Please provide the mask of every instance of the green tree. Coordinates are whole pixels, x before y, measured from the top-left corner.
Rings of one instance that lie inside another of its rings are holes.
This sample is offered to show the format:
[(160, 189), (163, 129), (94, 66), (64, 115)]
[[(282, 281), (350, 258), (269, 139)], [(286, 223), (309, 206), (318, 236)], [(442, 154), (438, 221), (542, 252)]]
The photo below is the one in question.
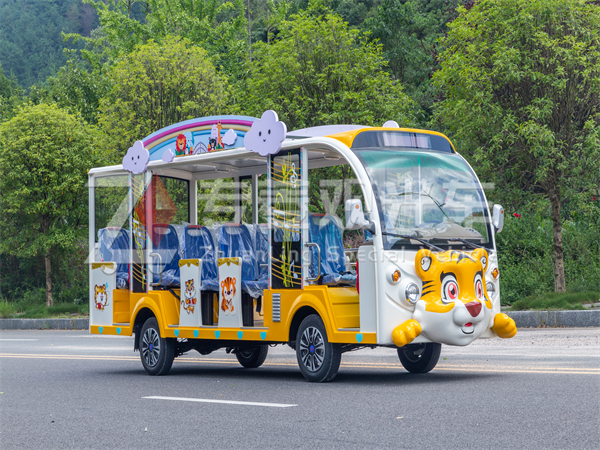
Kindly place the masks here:
[(159, 43), (174, 36), (186, 39), (204, 48), (217, 67), (238, 77), (243, 73), (247, 54), (247, 37), (245, 11), (243, 0), (176, 0), (82, 0), (93, 7), (98, 15), (100, 26), (87, 37), (74, 33), (64, 35), (65, 40), (73, 39), (73, 44), (81, 40), (86, 46), (81, 51), (83, 57), (92, 63), (94, 67), (99, 67), (104, 63), (113, 64), (121, 55), (133, 52), (137, 46), (147, 43), (151, 39)]
[(82, 4), (80, 0), (5, 0), (0, 3), (0, 59), (7, 74), (14, 74), (22, 87), (27, 88), (33, 84), (42, 82), (59, 68), (65, 64), (66, 58), (63, 52), (63, 44), (61, 32), (75, 32), (87, 36), (97, 20), (93, 10), (89, 5)]
[(170, 37), (160, 44), (152, 41), (139, 46), (132, 52), (123, 56), (109, 71), (112, 87), (108, 96), (101, 100), (99, 123), (109, 135), (111, 149), (120, 155), (134, 142), (159, 129), (177, 122), (193, 118), (222, 113), (228, 100), (228, 89), (227, 80), (218, 73), (208, 57), (206, 51), (193, 45), (189, 40)]
[(17, 256), (21, 258), (40, 257), (44, 259), (46, 282), (46, 306), (53, 306), (53, 273), (51, 261), (54, 252), (60, 252), (75, 246), (76, 242), (87, 234), (87, 170), (102, 161), (98, 149), (98, 132), (95, 127), (88, 125), (54, 105), (41, 104), (22, 108), (16, 116), (0, 125), (0, 191), (2, 195), (0, 203), (0, 253)]
[(54, 103), (71, 114), (79, 115), (90, 124), (96, 124), (98, 120), (98, 111), (100, 100), (107, 95), (110, 90), (110, 81), (106, 71), (99, 68), (90, 68), (88, 64), (77, 56), (73, 54), (73, 58), (68, 60), (66, 65), (62, 67), (52, 76), (48, 77), (44, 84), (31, 86), (28, 98), (34, 103)]
[(290, 20), (282, 23), (278, 37), (272, 44), (258, 43), (254, 49), (249, 78), (240, 94), (242, 109), (245, 113), (259, 116), (266, 109), (274, 109), (291, 129), (336, 123), (357, 123), (381, 125), (387, 120), (394, 120), (405, 125), (414, 121), (415, 103), (404, 93), (401, 85), (393, 81), (385, 70), (386, 62), (381, 55), (381, 47), (360, 37), (359, 31), (350, 29), (337, 15), (314, 16), (310, 11), (292, 16)]
[(484, 179), (498, 182), (494, 195), (508, 193), (516, 203), (540, 195), (550, 203), (552, 212), (554, 255), (554, 289), (558, 292), (565, 291), (565, 279), (561, 208), (568, 199), (583, 195), (598, 187), (600, 174), (600, 7), (584, 0), (481, 0), (469, 11), (461, 7), (459, 17), (451, 24), (440, 59), (442, 68), (434, 76), (434, 82), (446, 98), (436, 106), (437, 119), (456, 136), (464, 149), (468, 151)]

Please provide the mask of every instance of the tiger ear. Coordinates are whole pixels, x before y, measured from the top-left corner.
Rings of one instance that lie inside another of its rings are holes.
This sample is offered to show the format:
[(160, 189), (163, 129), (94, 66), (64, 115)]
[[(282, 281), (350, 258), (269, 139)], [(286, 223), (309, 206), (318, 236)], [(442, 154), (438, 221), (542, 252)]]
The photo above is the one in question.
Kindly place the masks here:
[(235, 286), (236, 282), (237, 282), (236, 278), (233, 278), (232, 281), (233, 286)]
[(431, 268), (437, 260), (436, 255), (427, 249), (422, 249), (417, 252), (415, 259), (415, 267), (417, 273), (421, 279), (426, 279), (427, 275)]
[(482, 248), (479, 248), (472, 251), (472, 255), (478, 260), (480, 261), (483, 267), (483, 271), (485, 272), (487, 268), (489, 260), (488, 254), (486, 250)]
[(225, 287), (225, 283), (223, 280), (221, 283), (221, 287), (224, 288)]

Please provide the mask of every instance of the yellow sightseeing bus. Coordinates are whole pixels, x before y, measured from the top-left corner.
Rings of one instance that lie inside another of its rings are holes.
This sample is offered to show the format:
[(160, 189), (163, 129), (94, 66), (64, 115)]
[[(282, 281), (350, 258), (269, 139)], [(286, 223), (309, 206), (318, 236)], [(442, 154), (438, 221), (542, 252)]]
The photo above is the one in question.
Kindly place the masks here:
[(266, 111), (260, 119), (242, 116), (220, 116), (189, 120), (165, 128), (132, 145), (120, 165), (89, 170), (89, 221), (90, 333), (135, 336), (134, 349), (139, 351), (144, 369), (151, 375), (167, 374), (175, 358), (194, 349), (204, 355), (223, 348), (235, 354), (242, 367), (257, 368), (265, 361), (269, 345), (286, 344), (295, 349), (300, 370), (309, 382), (331, 381), (339, 369), (342, 353), (360, 348), (382, 346), (396, 348), (401, 362), (409, 372), (424, 373), (435, 368), (443, 344), (465, 346), (480, 337), (513, 337), (517, 330), (513, 320), (500, 312), (499, 275), (495, 236), (503, 227), (503, 209), (495, 204), (490, 212), (482, 186), (469, 164), (460, 156), (446, 136), (432, 131), (400, 128), (391, 121), (380, 127), (336, 125), (289, 131), (273, 111)]

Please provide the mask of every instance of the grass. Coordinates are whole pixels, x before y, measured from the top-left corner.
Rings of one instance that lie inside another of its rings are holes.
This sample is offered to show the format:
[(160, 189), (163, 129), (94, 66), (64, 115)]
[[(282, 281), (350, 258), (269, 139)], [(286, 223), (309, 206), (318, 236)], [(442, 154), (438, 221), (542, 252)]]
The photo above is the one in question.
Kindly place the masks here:
[(600, 293), (591, 291), (590, 292), (568, 293), (548, 293), (533, 295), (522, 299), (512, 303), (510, 310), (513, 311), (540, 310), (584, 310), (583, 304), (587, 304), (600, 302)]
[(4, 301), (0, 303), (0, 318), (75, 318), (89, 315), (89, 306), (87, 302), (82, 304), (66, 303), (57, 303), (51, 307), (47, 307), (43, 304), (34, 304), (22, 302), (10, 302)]

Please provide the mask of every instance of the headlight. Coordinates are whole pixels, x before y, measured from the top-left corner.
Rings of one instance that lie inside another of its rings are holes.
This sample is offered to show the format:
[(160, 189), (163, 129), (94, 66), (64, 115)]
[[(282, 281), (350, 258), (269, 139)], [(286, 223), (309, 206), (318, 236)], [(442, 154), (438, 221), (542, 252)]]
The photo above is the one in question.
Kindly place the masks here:
[(486, 288), (489, 296), (492, 298), (494, 298), (496, 293), (496, 289), (495, 285), (491, 282), (488, 281), (486, 284)]
[(405, 296), (407, 300), (408, 301), (412, 304), (414, 304), (419, 300), (420, 294), (419, 289), (417, 285), (413, 283), (411, 283), (406, 287), (405, 292)]

